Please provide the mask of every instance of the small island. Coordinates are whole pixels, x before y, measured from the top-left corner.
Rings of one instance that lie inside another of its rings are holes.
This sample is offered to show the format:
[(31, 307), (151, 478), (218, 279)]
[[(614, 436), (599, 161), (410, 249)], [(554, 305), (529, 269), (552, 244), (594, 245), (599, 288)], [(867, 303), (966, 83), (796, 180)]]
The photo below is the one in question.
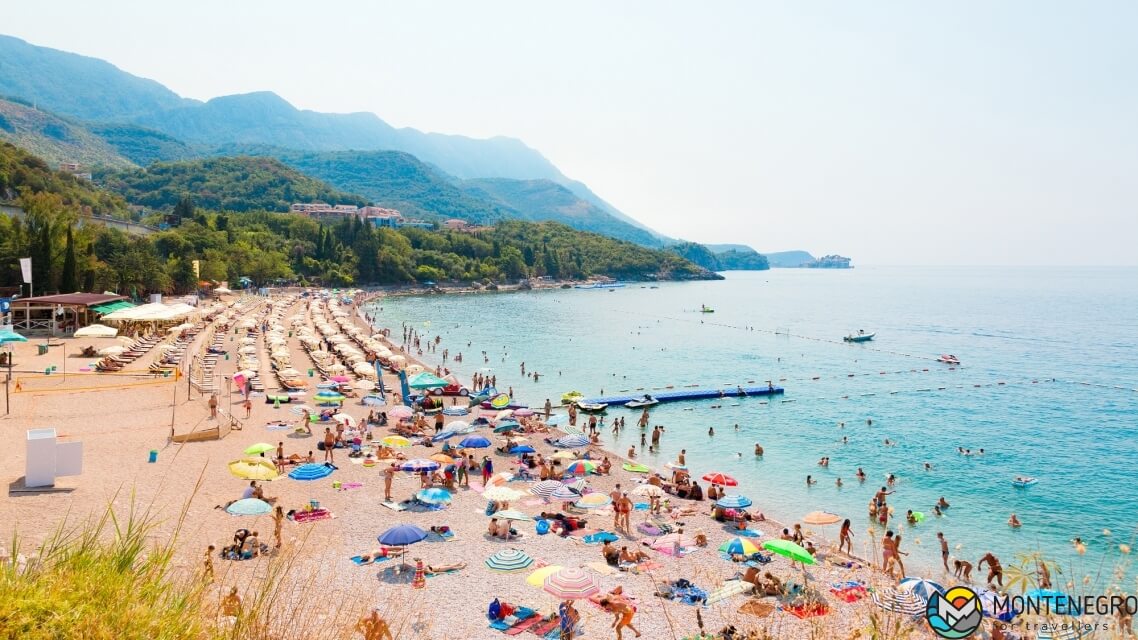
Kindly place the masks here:
[(805, 251), (795, 250), (791, 251), (777, 252), (764, 254), (772, 268), (805, 268), (828, 269), (851, 269), (851, 258), (835, 254), (827, 255), (817, 258)]

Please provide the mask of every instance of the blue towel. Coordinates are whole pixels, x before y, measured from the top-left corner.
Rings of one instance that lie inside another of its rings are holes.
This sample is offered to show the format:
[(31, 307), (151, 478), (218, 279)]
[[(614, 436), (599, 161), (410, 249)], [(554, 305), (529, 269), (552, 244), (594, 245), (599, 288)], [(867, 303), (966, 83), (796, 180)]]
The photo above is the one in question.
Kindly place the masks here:
[(597, 544), (605, 542), (614, 542), (620, 540), (619, 536), (609, 532), (603, 531), (583, 536), (583, 541), (587, 544)]

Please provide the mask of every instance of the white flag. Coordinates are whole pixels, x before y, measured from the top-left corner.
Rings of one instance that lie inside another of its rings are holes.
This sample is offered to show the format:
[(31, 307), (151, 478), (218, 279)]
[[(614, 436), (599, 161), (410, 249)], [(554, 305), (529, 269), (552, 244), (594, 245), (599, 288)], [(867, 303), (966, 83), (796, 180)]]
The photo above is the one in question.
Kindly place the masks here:
[(22, 272), (24, 283), (32, 283), (32, 259), (30, 258), (20, 258), (19, 260)]

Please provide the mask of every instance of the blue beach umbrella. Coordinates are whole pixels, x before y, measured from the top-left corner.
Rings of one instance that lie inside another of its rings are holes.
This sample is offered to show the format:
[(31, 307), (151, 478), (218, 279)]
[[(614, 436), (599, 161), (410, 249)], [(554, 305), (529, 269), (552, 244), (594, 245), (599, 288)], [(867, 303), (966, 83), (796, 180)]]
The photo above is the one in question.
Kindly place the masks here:
[(716, 501), (716, 505), (723, 508), (730, 508), (739, 509), (751, 506), (753, 503), (748, 497), (741, 495), (728, 495)]
[(460, 441), (459, 446), (463, 448), (486, 448), (491, 446), (491, 441), (485, 437), (480, 435), (478, 436), (469, 436)]
[(429, 472), (434, 471), (439, 469), (441, 465), (437, 461), (426, 459), (415, 459), (404, 462), (399, 468), (404, 471), (415, 472), (427, 471)]
[(536, 451), (532, 446), (526, 445), (512, 447), (509, 451), (510, 454), (524, 454), (535, 453)]
[(573, 434), (565, 436), (554, 441), (554, 446), (565, 448), (576, 448), (588, 446), (590, 443), (590, 439), (582, 434)]
[(416, 526), (407, 524), (402, 524), (389, 529), (378, 536), (378, 541), (382, 544), (392, 546), (404, 546), (416, 543), (426, 538), (427, 534), (423, 530)]
[(435, 442), (446, 440), (459, 434), (453, 430), (448, 428), (436, 434), (432, 437), (432, 441)]
[(332, 473), (333, 467), (324, 464), (308, 463), (299, 466), (288, 473), (290, 478), (297, 480), (308, 481), (317, 480), (326, 477)]
[(416, 498), (420, 501), (429, 504), (435, 505), (442, 504), (449, 504), (453, 499), (451, 494), (446, 490), (441, 488), (434, 487), (422, 489), (416, 493)]
[(521, 428), (520, 424), (514, 420), (505, 420), (498, 422), (494, 430), (495, 433), (501, 433), (509, 431), (520, 430)]
[(248, 498), (235, 501), (226, 508), (227, 512), (233, 515), (262, 515), (270, 513), (272, 509), (271, 505), (265, 501), (253, 498)]
[(568, 423), (568, 416), (565, 414), (558, 414), (550, 417), (546, 422), (547, 425), (552, 426), (559, 426)]

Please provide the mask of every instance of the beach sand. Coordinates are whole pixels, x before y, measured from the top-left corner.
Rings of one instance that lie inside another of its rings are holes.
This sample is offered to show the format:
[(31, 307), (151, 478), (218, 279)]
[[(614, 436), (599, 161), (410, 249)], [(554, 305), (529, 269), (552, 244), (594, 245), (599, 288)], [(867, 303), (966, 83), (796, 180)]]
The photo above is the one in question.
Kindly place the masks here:
[[(176, 434), (212, 427), (205, 396), (194, 390), (188, 400), (188, 379), (78, 372), (95, 360), (70, 357), (84, 346), (107, 346), (115, 340), (63, 338), (69, 358), (55, 345), (44, 355), (36, 355), (36, 339), (15, 347), (15, 369), (40, 373), (16, 373), (21, 389), (11, 394), (12, 413), (0, 420), (0, 444), (8, 453), (3, 472), (11, 490), (0, 511), (0, 536), (9, 541), (16, 532), (24, 540), (23, 552), (46, 539), (65, 517), (73, 523), (99, 515), (110, 504), (122, 514), (132, 507), (146, 510), (161, 522), (152, 535), (157, 543), (173, 534), (184, 509), (176, 562), (182, 572), (197, 572), (206, 545), (225, 546), (238, 528), (256, 529), (271, 546), (273, 525), (269, 516), (233, 517), (217, 507), (240, 497), (247, 482), (231, 476), (226, 465), (251, 444), (284, 442), (286, 454), (314, 452), (317, 462), (324, 458), (312, 438), (265, 428), (272, 420), (298, 421), (287, 405), (277, 408), (254, 396), (251, 418), (245, 420), (238, 393), (227, 394), (224, 378), (236, 371), (236, 358), (220, 359), (215, 374), (222, 412), (235, 414), (242, 427), (221, 440), (183, 444), (170, 443), (171, 423)], [(215, 558), (217, 596), (236, 584), (247, 599), (271, 582), (277, 584), (279, 619), (290, 627), (312, 628), (312, 637), (359, 637), (350, 630), (369, 608), (378, 607), (399, 638), (496, 638), (502, 634), (487, 627), (486, 608), (493, 598), (549, 613), (558, 604), (553, 597), (525, 582), (529, 571), (505, 574), (490, 571), (483, 561), (495, 551), (514, 546), (541, 563), (587, 568), (603, 565), (600, 548), (571, 538), (535, 534), (533, 522), (515, 524), (525, 537), (508, 542), (486, 537), (485, 499), (475, 490), (458, 489), (451, 505), (438, 512), (396, 512), (383, 506), (383, 463), (370, 468), (349, 461), (345, 450), (336, 450), (337, 472), (313, 483), (285, 479), (264, 483), (264, 491), (287, 510), (300, 509), (314, 499), (334, 514), (332, 519), (303, 524), (285, 522), (282, 552), (250, 561), (234, 562)], [(652, 596), (658, 584), (684, 577), (710, 593), (742, 567), (720, 558), (716, 548), (734, 534), (708, 516), (710, 502), (692, 503), (698, 513), (680, 518), (688, 535), (703, 530), (711, 544), (679, 559), (647, 550), (661, 568), (641, 573), (589, 570), (604, 592), (621, 585), (639, 609), (634, 622), (645, 638), (681, 638), (697, 634), (696, 607)], [(774, 638), (846, 638), (867, 624), (870, 611), (881, 612), (866, 600), (850, 605), (829, 597), (830, 614), (804, 621), (779, 610), (762, 619), (737, 612), (748, 597), (736, 595), (699, 610), (708, 633), (733, 623), (740, 628), (765, 628)], [(408, 548), (407, 555), (433, 565), (466, 562), (464, 570), (427, 578), (425, 588), (413, 589), (408, 574), (392, 575), (396, 560), (360, 567), (348, 559), (378, 547), (377, 534), (399, 523), (452, 528), (453, 541), (427, 540)], [(20, 491), (25, 462), (25, 429), (54, 427), (63, 438), (84, 442), (83, 474), (60, 478), (54, 491)], [(882, 586), (890, 581), (878, 572), (820, 564), (809, 568), (810, 584), (822, 587), (852, 579)], [(586, 638), (613, 637), (612, 616), (591, 603), (579, 602)], [(589, 476), (590, 488), (608, 493), (618, 481), (630, 491), (638, 476), (620, 470), (620, 457), (607, 453), (614, 461), (612, 476)], [(399, 472), (392, 490), (397, 500), (412, 497), (419, 487), (418, 477)], [(784, 580), (802, 580), (802, 571), (779, 557), (763, 568)], [(510, 506), (531, 515), (557, 508), (529, 495)], [(287, 340), (294, 368), (306, 371), (310, 362), (296, 336)], [(262, 340), (258, 340), (262, 378), (270, 394), (276, 388)], [(588, 514), (590, 525), (612, 531), (611, 511)], [(261, 318), (269, 302), (248, 302), (242, 317)], [(403, 450), (408, 458), (427, 457), (440, 449), (415, 446)], [(619, 545), (640, 546), (645, 536), (620, 532)], [(370, 409), (350, 400), (343, 411), (359, 419)], [(775, 538), (782, 524), (758, 523), (764, 539)], [(528, 442), (546, 456), (554, 451), (535, 434)], [(743, 488), (761, 510), (763, 488)], [(284, 309), (282, 318), (306, 311), (303, 300)], [(238, 337), (230, 328), (223, 344), (235, 353)], [(201, 353), (206, 335), (203, 331), (186, 353)], [(856, 549), (864, 549), (868, 532), (855, 530)], [(509, 457), (493, 455), (496, 471), (508, 468)], [(142, 370), (157, 354), (151, 353), (130, 366)], [(363, 485), (353, 489), (334, 490), (332, 481)], [(398, 389), (395, 377), (385, 375), (387, 389)], [(631, 516), (634, 525), (647, 517), (640, 510)], [(529, 484), (515, 481), (509, 486), (525, 491)], [(150, 450), (158, 450), (157, 462), (147, 462)], [(53, 364), (58, 370), (47, 377), (41, 371)], [(916, 638), (929, 633), (921, 623)]]

